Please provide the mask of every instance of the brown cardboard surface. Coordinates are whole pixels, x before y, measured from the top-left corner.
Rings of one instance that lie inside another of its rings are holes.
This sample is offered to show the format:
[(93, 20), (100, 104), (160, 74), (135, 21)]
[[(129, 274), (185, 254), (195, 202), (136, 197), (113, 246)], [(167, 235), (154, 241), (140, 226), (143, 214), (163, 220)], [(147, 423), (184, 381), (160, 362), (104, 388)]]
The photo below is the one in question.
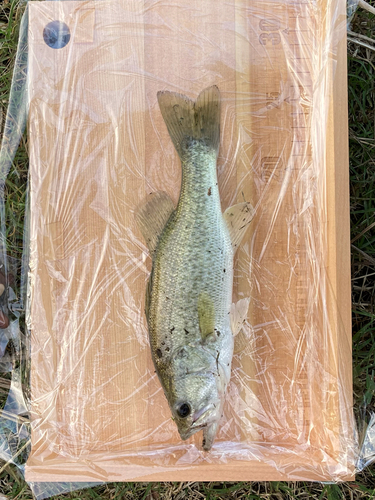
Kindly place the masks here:
[[(347, 480), (352, 477), (352, 415), (348, 163), (346, 101), (345, 1), (321, 2), (319, 10), (306, 1), (284, 2), (237, 0), (229, 4), (212, 0), (165, 4), (153, 1), (102, 0), (93, 2), (30, 2), (30, 13), (30, 162), (31, 230), (30, 290), (32, 450), (25, 469), (28, 481), (223, 480)], [(203, 88), (217, 83), (223, 96), (221, 138), (218, 172), (223, 209), (246, 197), (258, 209), (251, 229), (236, 258), (234, 297), (252, 296), (247, 327), (254, 346), (235, 356), (226, 422), (232, 422), (217, 440), (236, 442), (237, 449), (223, 461), (218, 453), (205, 458), (194, 447), (199, 437), (191, 437), (189, 448), (184, 448), (169, 418), (169, 412), (152, 365), (143, 310), (145, 287), (150, 262), (134, 221), (134, 209), (149, 191), (164, 189), (177, 201), (180, 181), (180, 165), (156, 103), (157, 90), (170, 89), (196, 96)], [(53, 50), (43, 42), (43, 28), (56, 18), (67, 23), (73, 36), (65, 49)], [(162, 455), (166, 446), (171, 446), (166, 459)]]

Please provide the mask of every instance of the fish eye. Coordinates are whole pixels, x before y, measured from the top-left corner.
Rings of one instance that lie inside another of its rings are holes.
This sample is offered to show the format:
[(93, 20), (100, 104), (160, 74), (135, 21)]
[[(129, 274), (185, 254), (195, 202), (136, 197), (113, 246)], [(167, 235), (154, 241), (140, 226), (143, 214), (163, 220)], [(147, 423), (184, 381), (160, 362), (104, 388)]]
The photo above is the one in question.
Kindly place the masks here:
[(180, 404), (176, 411), (177, 411), (178, 416), (182, 418), (185, 418), (189, 416), (191, 412), (191, 406), (187, 403), (183, 403), (181, 404)]

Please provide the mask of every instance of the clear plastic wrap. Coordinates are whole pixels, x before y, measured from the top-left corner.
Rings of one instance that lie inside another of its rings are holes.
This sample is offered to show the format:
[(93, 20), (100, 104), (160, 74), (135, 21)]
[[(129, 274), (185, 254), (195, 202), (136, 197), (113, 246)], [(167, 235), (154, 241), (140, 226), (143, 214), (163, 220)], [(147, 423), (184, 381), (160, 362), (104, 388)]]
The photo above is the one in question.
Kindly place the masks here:
[(347, 16), (348, 28), (358, 8), (359, 0), (348, 0), (347, 5)]
[[(25, 470), (28, 483), (72, 481), (93, 482), (141, 480), (300, 480), (343, 481), (353, 478), (359, 456), (352, 409), (349, 238), (349, 210), (346, 105), (345, 4), (342, 0), (169, 2), (130, 0), (92, 1), (30, 2), (28, 6), (28, 63), (27, 96), (30, 167), (28, 188), (29, 202), (23, 277), (27, 277), (26, 323), (30, 366), (30, 392), (24, 393), (22, 409), (9, 408), (16, 415), (27, 414), (24, 429), (31, 427), (31, 442)], [(216, 84), (221, 94), (220, 148), (217, 163), (218, 183), (222, 210), (246, 199), (255, 207), (255, 216), (234, 258), (233, 302), (250, 297), (250, 307), (241, 332), (236, 336), (231, 377), (216, 441), (209, 452), (202, 451), (200, 432), (182, 442), (174, 423), (151, 358), (145, 310), (146, 287), (152, 260), (135, 220), (136, 210), (150, 192), (166, 191), (177, 205), (181, 181), (181, 166), (157, 102), (157, 92), (168, 90), (196, 98), (203, 89)], [(14, 370), (12, 384), (18, 383)]]

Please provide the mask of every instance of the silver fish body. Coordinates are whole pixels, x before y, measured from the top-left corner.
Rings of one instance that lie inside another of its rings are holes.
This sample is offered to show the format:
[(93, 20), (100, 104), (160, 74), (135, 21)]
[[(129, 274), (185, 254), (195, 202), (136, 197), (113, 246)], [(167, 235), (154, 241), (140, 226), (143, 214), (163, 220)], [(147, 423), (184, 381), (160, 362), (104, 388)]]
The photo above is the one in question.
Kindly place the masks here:
[[(186, 144), (186, 157), (182, 165), (183, 174), (181, 192), (177, 208), (170, 218), (162, 234), (154, 259), (150, 287), (148, 318), (150, 340), (154, 363), (182, 438), (186, 438), (204, 426), (217, 422), (221, 415), (226, 387), (229, 381), (233, 351), (233, 337), (230, 325), (230, 313), (233, 277), (233, 252), (228, 229), (222, 215), (216, 172), (216, 153), (201, 142), (193, 140)], [(212, 300), (214, 313), (214, 329), (205, 336), (200, 331), (198, 308), (200, 297), (208, 297)], [(180, 418), (177, 408), (187, 403), (192, 409), (188, 418)], [(205, 448), (210, 445), (206, 437)]]
[[(146, 314), (153, 362), (182, 440), (203, 428), (203, 448), (208, 451), (212, 446), (223, 410), (225, 394), (230, 377), (234, 343), (231, 325), (231, 308), (233, 277), (233, 237), (228, 219), (222, 213), (216, 172), (219, 143), (220, 97), (217, 87), (211, 87), (201, 93), (196, 102), (184, 96), (168, 92), (158, 93), (159, 104), (170, 135), (180, 156), (182, 169), (182, 184), (177, 208), (174, 209), (166, 195), (158, 195), (140, 214), (138, 222), (153, 255), (153, 263), (146, 296)], [(150, 235), (152, 227), (148, 221), (154, 217), (157, 236)]]

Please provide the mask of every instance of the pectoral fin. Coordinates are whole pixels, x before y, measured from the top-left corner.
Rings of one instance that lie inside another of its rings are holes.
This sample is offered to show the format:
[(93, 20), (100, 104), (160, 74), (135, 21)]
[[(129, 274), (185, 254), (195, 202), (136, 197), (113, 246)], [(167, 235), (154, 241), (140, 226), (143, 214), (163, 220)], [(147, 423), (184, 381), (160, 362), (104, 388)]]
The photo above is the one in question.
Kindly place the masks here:
[(203, 342), (212, 337), (216, 336), (215, 327), (215, 314), (214, 305), (213, 301), (207, 292), (203, 292), (199, 295), (198, 302), (198, 308), (199, 326)]
[(168, 194), (164, 192), (156, 192), (149, 195), (144, 202), (137, 207), (135, 214), (137, 224), (144, 238), (151, 255), (152, 256), (157, 246), (161, 234), (165, 226), (174, 210), (174, 205)]
[(245, 298), (240, 300), (234, 304), (233, 302), (231, 309), (231, 327), (234, 338), (235, 336), (234, 345), (234, 353), (237, 354), (242, 351), (246, 346), (248, 342), (247, 337), (242, 328), (245, 321), (247, 317), (250, 298)]
[(230, 315), (231, 321), (231, 326), (233, 337), (237, 335), (241, 329), (247, 317), (250, 300), (247, 296), (246, 298), (240, 299), (237, 303), (233, 303), (231, 307)]
[(254, 216), (255, 210), (249, 202), (243, 202), (230, 207), (226, 210), (223, 215), (228, 227), (234, 252), (236, 251), (242, 240), (250, 223)]

